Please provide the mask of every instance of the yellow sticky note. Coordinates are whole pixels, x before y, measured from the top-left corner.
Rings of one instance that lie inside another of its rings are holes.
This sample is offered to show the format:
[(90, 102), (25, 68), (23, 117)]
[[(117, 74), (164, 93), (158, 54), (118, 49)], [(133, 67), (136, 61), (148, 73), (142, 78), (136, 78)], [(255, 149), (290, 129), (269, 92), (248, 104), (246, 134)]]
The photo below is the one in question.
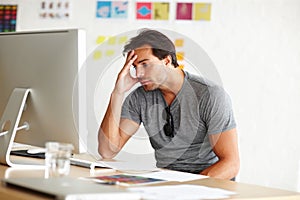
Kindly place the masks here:
[(176, 55), (176, 57), (178, 61), (182, 61), (184, 58), (184, 52), (177, 52)]
[(106, 50), (105, 54), (107, 55), (105, 56), (110, 56), (114, 55), (115, 51), (113, 50)]
[(102, 57), (102, 52), (100, 51), (94, 51), (93, 58), (95, 60), (101, 59)]
[(96, 44), (100, 44), (104, 42), (106, 38), (106, 36), (98, 36), (96, 40)]
[(184, 65), (183, 64), (179, 64), (179, 66), (178, 67), (183, 70), (184, 69)]
[(127, 36), (121, 36), (119, 39), (119, 44), (121, 44), (126, 43), (128, 39)]
[(116, 38), (114, 35), (113, 37), (109, 37), (108, 42), (109, 45), (115, 45), (116, 43)]
[(182, 39), (176, 39), (175, 42), (174, 42), (176, 47), (182, 47), (184, 44), (184, 40)]
[(194, 20), (205, 20), (209, 21), (211, 17), (211, 3), (194, 3)]

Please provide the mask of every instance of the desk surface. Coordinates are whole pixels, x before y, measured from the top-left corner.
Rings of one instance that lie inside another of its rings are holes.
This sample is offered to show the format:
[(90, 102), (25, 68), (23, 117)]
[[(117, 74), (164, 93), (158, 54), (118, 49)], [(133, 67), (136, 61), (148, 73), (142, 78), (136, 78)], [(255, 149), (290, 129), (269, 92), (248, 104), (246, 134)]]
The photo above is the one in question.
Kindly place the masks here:
[[(264, 187), (236, 182), (216, 179), (210, 178), (206, 178), (208, 179), (203, 179), (186, 182), (183, 183), (195, 184), (212, 187), (222, 188), (228, 190), (234, 191), (238, 194), (232, 197), (232, 199), (252, 199), (259, 200), (257, 199), (278, 200), (300, 200), (300, 193), (283, 190)], [(26, 190), (17, 189), (9, 187), (6, 187), (1, 184), (0, 187), (0, 199), (29, 199), (33, 200), (40, 199), (51, 199), (50, 197), (45, 195), (39, 194)], [(44, 170), (28, 170), (11, 168), (0, 164), (0, 178), (17, 177), (44, 177)], [(70, 176), (75, 177), (86, 177), (91, 176), (90, 171), (88, 168), (79, 167), (75, 166), (71, 166)], [(179, 184), (174, 182), (165, 183), (162, 185), (173, 184)], [(98, 173), (98, 174), (104, 175), (104, 173)], [(110, 173), (105, 173), (106, 175)]]

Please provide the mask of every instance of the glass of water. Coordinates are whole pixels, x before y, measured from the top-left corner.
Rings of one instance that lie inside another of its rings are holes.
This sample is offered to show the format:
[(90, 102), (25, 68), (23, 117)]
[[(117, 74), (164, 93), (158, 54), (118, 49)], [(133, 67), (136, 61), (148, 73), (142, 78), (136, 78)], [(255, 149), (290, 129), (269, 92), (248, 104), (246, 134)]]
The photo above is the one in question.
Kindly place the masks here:
[(45, 174), (45, 178), (57, 177), (61, 177), (66, 176), (69, 174), (70, 170), (70, 160), (72, 153), (72, 151), (74, 148), (72, 144), (55, 142), (47, 142), (46, 145), (45, 163), (46, 167)]

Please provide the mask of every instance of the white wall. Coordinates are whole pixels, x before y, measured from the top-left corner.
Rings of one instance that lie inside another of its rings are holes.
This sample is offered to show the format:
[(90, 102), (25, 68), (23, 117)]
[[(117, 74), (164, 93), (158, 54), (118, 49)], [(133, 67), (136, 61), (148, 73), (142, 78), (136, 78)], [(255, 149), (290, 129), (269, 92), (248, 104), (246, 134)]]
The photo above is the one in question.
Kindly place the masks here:
[(95, 40), (97, 35), (112, 35), (146, 26), (164, 28), (174, 30), (191, 38), (205, 50), (214, 62), (222, 79), (224, 86), (232, 97), (239, 134), (241, 161), (241, 170), (238, 178), (240, 182), (251, 183), (296, 191), (300, 191), (300, 137), (298, 127), (300, 116), (300, 0), (226, 0), (220, 1), (212, 0), (212, 18), (211, 22), (198, 22), (194, 23), (184, 22), (143, 22), (129, 19), (127, 23), (116, 21), (106, 21), (95, 18), (95, 0), (72, 0), (72, 16), (70, 20), (55, 21), (51, 20), (42, 20), (37, 17), (39, 6), (36, 0), (0, 0), (0, 3), (11, 3), (15, 2), (19, 4), (17, 30), (46, 29), (68, 27), (81, 27), (87, 29), (88, 51), (92, 52), (95, 47)]

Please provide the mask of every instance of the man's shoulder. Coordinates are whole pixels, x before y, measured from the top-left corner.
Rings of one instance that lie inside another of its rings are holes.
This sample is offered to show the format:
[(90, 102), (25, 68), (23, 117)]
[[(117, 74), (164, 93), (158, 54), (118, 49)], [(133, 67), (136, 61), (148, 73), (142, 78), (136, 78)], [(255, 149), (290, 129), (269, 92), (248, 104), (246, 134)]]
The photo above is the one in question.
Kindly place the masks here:
[(208, 79), (201, 76), (197, 75), (187, 72), (185, 72), (186, 76), (186, 80), (191, 87), (192, 87), (195, 92), (201, 96), (207, 96), (205, 95), (212, 96), (216, 96), (223, 95), (225, 92), (224, 88), (220, 85)]
[(186, 72), (185, 70), (186, 80), (186, 81), (190, 83), (190, 84), (195, 86), (198, 87), (213, 88), (217, 87), (216, 88), (222, 87), (221, 86), (210, 80), (206, 78), (199, 75), (193, 74), (189, 72)]

